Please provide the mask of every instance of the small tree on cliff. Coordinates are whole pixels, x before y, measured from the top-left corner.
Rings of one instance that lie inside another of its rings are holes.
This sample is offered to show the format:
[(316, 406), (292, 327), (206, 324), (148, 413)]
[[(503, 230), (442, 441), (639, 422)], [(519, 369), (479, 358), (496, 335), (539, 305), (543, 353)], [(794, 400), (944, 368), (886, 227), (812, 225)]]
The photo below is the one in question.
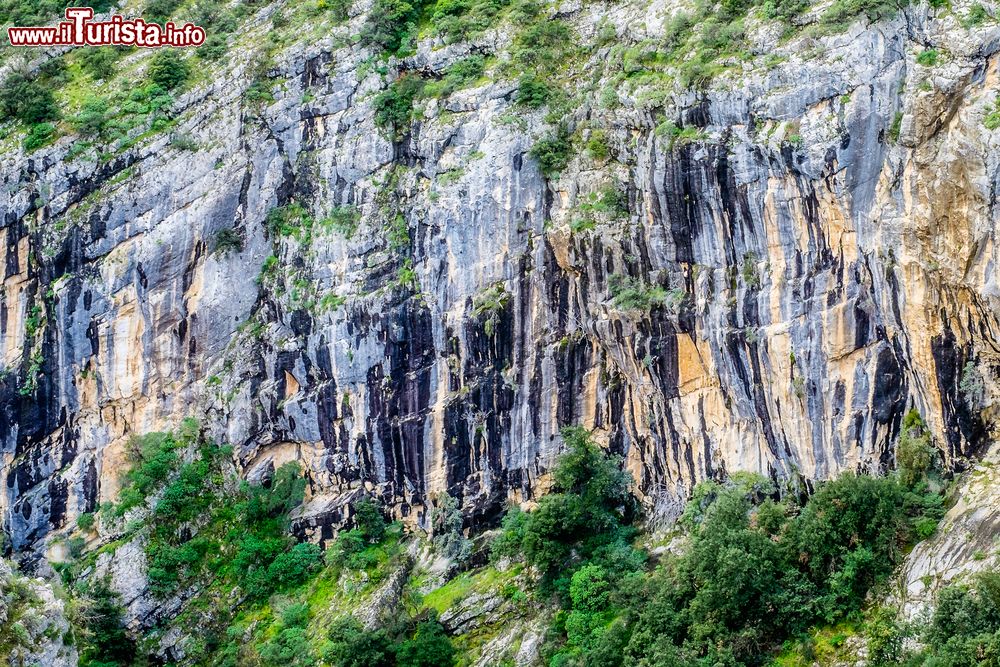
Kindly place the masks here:
[(922, 418), (917, 410), (913, 409), (904, 416), (902, 430), (897, 446), (896, 459), (901, 483), (908, 488), (912, 488), (918, 483), (924, 480), (927, 474), (933, 467), (936, 456), (936, 451), (931, 442), (931, 437)]

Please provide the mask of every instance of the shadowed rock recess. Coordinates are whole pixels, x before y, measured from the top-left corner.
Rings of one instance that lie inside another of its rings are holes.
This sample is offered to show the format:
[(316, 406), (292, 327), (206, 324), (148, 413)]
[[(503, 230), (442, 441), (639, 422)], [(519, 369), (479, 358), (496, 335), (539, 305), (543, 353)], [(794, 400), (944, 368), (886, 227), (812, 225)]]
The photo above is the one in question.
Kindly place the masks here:
[[(82, 142), (65, 111), (54, 141), (30, 151), (11, 127), (0, 166), (0, 369), (1, 514), (8, 549), (30, 565), (54, 536), (117, 495), (130, 436), (172, 429), (194, 416), (213, 440), (230, 444), (243, 477), (260, 480), (287, 461), (300, 461), (308, 479), (306, 503), (293, 522), (299, 537), (327, 541), (349, 516), (348, 501), (373, 491), (404, 524), (428, 527), (432, 500), (445, 492), (457, 499), (469, 529), (493, 525), (509, 502), (533, 499), (547, 487), (546, 471), (562, 448), (561, 426), (582, 425), (604, 448), (622, 455), (650, 518), (673, 520), (696, 483), (740, 470), (759, 472), (798, 493), (845, 470), (882, 472), (892, 467), (903, 414), (918, 409), (950, 466), (982, 451), (988, 440), (982, 409), (960, 388), (971, 361), (987, 398), (998, 375), (998, 136), (993, 124), (1000, 28), (991, 20), (968, 26), (969, 3), (955, 2), (948, 11), (912, 4), (875, 23), (864, 19), (827, 34), (806, 29), (823, 7), (805, 11), (790, 29), (752, 13), (746, 18), (745, 53), (722, 57), (711, 79), (653, 78), (647, 51), (664, 42), (674, 7), (661, 2), (579, 3), (541, 8), (543, 20), (567, 26), (567, 49), (543, 82), (562, 86), (560, 115), (525, 104), (514, 51), (525, 48), (516, 19), (502, 19), (465, 40), (451, 42), (424, 28), (412, 48), (391, 56), (359, 39), (370, 7), (358, 2), (345, 21), (297, 20), (297, 3), (254, 4), (222, 60), (202, 63), (186, 52), (193, 77), (173, 93), (167, 130), (133, 130), (127, 143)], [(469, 56), (480, 56), (485, 68), (449, 94), (418, 94), (408, 115), (391, 126), (379, 120), (385, 92), (407, 78), (434, 84)], [(561, 135), (570, 152), (544, 175), (534, 145)], [(152, 55), (127, 52), (117, 66), (139, 77)], [(4, 73), (20, 66), (9, 48)], [(33, 53), (34, 69), (54, 54)]]

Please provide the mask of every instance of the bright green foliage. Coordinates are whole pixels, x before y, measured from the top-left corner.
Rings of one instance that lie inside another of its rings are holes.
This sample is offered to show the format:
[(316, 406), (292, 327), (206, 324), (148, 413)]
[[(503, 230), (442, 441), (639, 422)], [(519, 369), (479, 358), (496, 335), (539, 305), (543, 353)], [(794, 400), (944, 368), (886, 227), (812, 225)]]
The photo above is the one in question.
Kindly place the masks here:
[(189, 66), (177, 53), (174, 49), (166, 48), (158, 51), (153, 57), (148, 67), (147, 76), (151, 82), (168, 91), (173, 89), (185, 82), (190, 74)]
[(896, 459), (899, 470), (900, 480), (906, 487), (912, 487), (926, 478), (927, 474), (933, 467), (936, 459), (937, 453), (931, 442), (931, 436), (918, 411), (914, 410), (909, 411), (905, 416), (902, 423), (902, 429), (898, 442), (896, 452)]
[(898, 664), (903, 652), (904, 631), (896, 618), (896, 612), (893, 608), (881, 607), (874, 610), (867, 621), (865, 629), (868, 651), (868, 663), (874, 667)]
[(821, 24), (828, 32), (844, 30), (861, 16), (865, 16), (869, 21), (874, 22), (894, 16), (901, 8), (908, 4), (908, 0), (835, 0), (821, 17)]
[(936, 65), (938, 60), (938, 52), (934, 49), (925, 49), (916, 56), (916, 62), (921, 65), (928, 67), (932, 67)]
[[(320, 548), (308, 543), (296, 544), (287, 534), (287, 514), (302, 502), (305, 484), (296, 463), (287, 463), (276, 470), (268, 488), (242, 483), (235, 498), (226, 492), (225, 479), (236, 474), (227, 463), (232, 450), (201, 439), (197, 422), (186, 420), (177, 434), (154, 433), (133, 441), (128, 452), (132, 465), (125, 475), (118, 504), (110, 509), (114, 517), (147, 503), (156, 492), (159, 498), (151, 510), (146, 547), (150, 588), (155, 595), (166, 596), (182, 586), (218, 576), (242, 588), (250, 598), (260, 598), (303, 582), (322, 562)], [(185, 459), (193, 449), (195, 456), (190, 460)]]
[(74, 127), (82, 136), (99, 137), (105, 132), (109, 118), (107, 101), (102, 98), (88, 98), (83, 104), (80, 113), (73, 120)]
[(38, 124), (32, 125), (24, 142), (25, 150), (29, 152), (35, 150), (48, 144), (55, 138), (56, 130), (55, 126), (50, 123), (36, 123)]
[(307, 604), (293, 602), (281, 611), (280, 618), (275, 635), (261, 646), (259, 652), (263, 667), (312, 667), (318, 663), (306, 634), (309, 616), (309, 608)]
[(484, 333), (488, 336), (493, 336), (497, 327), (501, 322), (504, 313), (510, 300), (510, 296), (503, 282), (498, 282), (476, 295), (473, 301), (473, 315), (482, 321)]
[(480, 55), (472, 55), (457, 61), (445, 70), (443, 78), (439, 81), (426, 83), (420, 92), (422, 97), (446, 97), (458, 90), (474, 83), (482, 77), (486, 68), (486, 62), (484, 57)]
[(617, 308), (627, 311), (649, 311), (655, 306), (664, 304), (667, 300), (668, 295), (665, 289), (657, 285), (650, 285), (640, 279), (620, 274), (612, 274), (609, 278), (609, 288), (613, 303)]
[(529, 514), (512, 513), (512, 518), (506, 520), (504, 534), (495, 547), (498, 555), (505, 556), (522, 553), (526, 561), (541, 570), (544, 584), (568, 592), (574, 571), (588, 559), (598, 564), (612, 562), (635, 569), (635, 558), (627, 543), (632, 533), (628, 527), (636, 513), (636, 504), (630, 490), (630, 477), (621, 470), (619, 460), (606, 454), (592, 442), (587, 432), (579, 428), (566, 428), (562, 433), (567, 450), (558, 460), (552, 472), (554, 484), (551, 493), (541, 499), (537, 508)]
[(401, 667), (451, 667), (455, 662), (456, 651), (441, 625), (435, 620), (428, 620), (418, 624), (414, 636), (410, 639), (403, 642), (395, 649), (396, 657), (396, 666)]
[(338, 233), (348, 239), (351, 239), (356, 232), (361, 219), (361, 215), (357, 208), (353, 206), (347, 205), (335, 207), (331, 210), (328, 216), (321, 221), (321, 225), (326, 229), (330, 229)]
[[(710, 481), (697, 486), (680, 523), (691, 533), (688, 548), (680, 556), (669, 556), (651, 575), (642, 574), (642, 556), (628, 545), (629, 488), (615, 462), (601, 454), (582, 431), (572, 430), (565, 435), (570, 446), (553, 471), (554, 492), (542, 498), (533, 513), (510, 512), (493, 547), (496, 558), (523, 558), (542, 572), (544, 582), (554, 583), (565, 608), (556, 617), (544, 653), (552, 665), (766, 665), (769, 652), (814, 624), (834, 622), (860, 610), (870, 590), (885, 582), (915, 536), (914, 524), (921, 519), (933, 521), (941, 516), (941, 499), (921, 485), (909, 490), (893, 478), (846, 476), (823, 484), (804, 506), (775, 501), (776, 487), (770, 480), (737, 472), (726, 486)], [(868, 631), (880, 655), (891, 656), (900, 648), (898, 629), (885, 619), (874, 619)]]
[(300, 239), (311, 231), (313, 220), (307, 209), (297, 202), (293, 201), (285, 206), (274, 208), (269, 211), (265, 219), (265, 225), (272, 236), (293, 236)]
[(453, 667), (458, 653), (440, 623), (433, 617), (414, 623), (407, 619), (400, 619), (383, 628), (367, 631), (354, 618), (348, 617), (340, 620), (333, 627), (323, 651), (324, 661), (335, 667)]
[(92, 530), (95, 524), (95, 516), (91, 511), (80, 515), (77, 519), (77, 527), (86, 532)]
[(110, 79), (115, 71), (115, 66), (122, 52), (119, 48), (108, 46), (100, 47), (87, 47), (78, 50), (81, 65), (85, 71), (95, 79), (100, 80)]
[[(43, 25), (56, 18), (63, 18), (65, 7), (80, 6), (75, 0), (0, 0), (0, 23), (20, 26)], [(85, 5), (94, 9), (95, 13), (106, 12), (112, 5), (111, 0), (96, 0)]]
[(355, 511), (355, 520), (358, 528), (367, 540), (371, 542), (379, 542), (385, 537), (386, 531), (386, 523), (378, 503), (368, 498), (364, 498), (356, 503), (354, 507)]
[(572, 142), (568, 130), (561, 126), (555, 133), (551, 133), (538, 140), (530, 151), (530, 155), (536, 160), (543, 175), (547, 177), (554, 177), (567, 166), (572, 155)]
[(375, 112), (375, 122), (381, 128), (389, 132), (392, 138), (398, 139), (405, 135), (408, 131), (413, 111), (413, 104), (422, 90), (424, 82), (418, 75), (408, 74), (399, 78), (388, 88), (376, 96), (373, 104)]
[(593, 130), (588, 138), (586, 145), (586, 149), (591, 158), (598, 161), (606, 160), (609, 157), (610, 151), (607, 141), (607, 137), (604, 130)]

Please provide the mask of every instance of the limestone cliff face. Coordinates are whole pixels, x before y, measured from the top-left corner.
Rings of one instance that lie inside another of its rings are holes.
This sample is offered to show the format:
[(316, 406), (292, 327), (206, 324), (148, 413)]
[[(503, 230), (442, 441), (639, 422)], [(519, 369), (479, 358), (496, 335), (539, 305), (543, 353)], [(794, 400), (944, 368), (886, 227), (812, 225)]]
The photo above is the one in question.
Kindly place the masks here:
[[(673, 88), (656, 107), (621, 82), (621, 46), (662, 36), (669, 6), (567, 4), (559, 10), (582, 43), (595, 44), (577, 72), (580, 90), (612, 90), (613, 104), (585, 96), (568, 118), (580, 149), (558, 177), (545, 178), (528, 150), (547, 129), (544, 114), (515, 106), (516, 83), (501, 76), (427, 104), (398, 141), (375, 126), (372, 99), (401, 69), (433, 76), (472, 51), (504, 59), (512, 34), (505, 26), (470, 44), (420, 43), (416, 54), (379, 70), (367, 49), (349, 43), (368, 7), (356, 6), (350, 23), (284, 49), (262, 75), (252, 49), (232, 49), (228, 63), (175, 102), (176, 127), (103, 160), (68, 157), (71, 137), (31, 154), (9, 147), (0, 166), (0, 246), (4, 253), (0, 312), (0, 438), (3, 523), (16, 553), (41, 553), (52, 535), (115, 494), (127, 438), (197, 416), (214, 437), (231, 443), (248, 477), (295, 458), (309, 471), (311, 499), (298, 530), (314, 539), (329, 537), (359, 488), (376, 488), (398, 516), (423, 524), (435, 493), (459, 497), (471, 525), (487, 522), (509, 501), (530, 498), (560, 447), (559, 427), (581, 423), (624, 458), (654, 516), (671, 517), (695, 482), (736, 470), (756, 470), (797, 485), (852, 469), (886, 469), (905, 409), (919, 408), (951, 463), (980, 449), (988, 437), (984, 419), (998, 365), (997, 133), (983, 125), (995, 99), (1000, 26), (962, 27), (962, 1), (949, 14), (914, 5), (893, 19), (830, 37), (783, 40), (767, 25), (751, 27), (757, 57), (720, 76), (703, 92)], [(293, 201), (319, 220), (338, 207), (355, 207), (361, 216), (353, 235), (313, 225), (309, 234), (268, 231), (267, 213)], [(628, 211), (576, 225), (588, 202), (609, 188), (621, 195)], [(612, 297), (622, 283), (640, 289), (658, 285), (667, 296), (646, 309), (628, 309)], [(596, 160), (581, 147), (598, 128), (606, 133), (610, 156)], [(278, 3), (254, 16), (249, 42), (262, 41)], [(934, 67), (916, 63), (916, 54), (933, 46), (941, 56)], [(244, 93), (264, 81), (274, 100), (253, 101)], [(220, 231), (234, 230), (240, 248), (219, 247)], [(184, 150), (170, 135), (193, 138), (197, 150)], [(611, 25), (617, 37), (601, 46), (597, 34)], [(680, 138), (662, 130), (665, 121), (685, 130)]]

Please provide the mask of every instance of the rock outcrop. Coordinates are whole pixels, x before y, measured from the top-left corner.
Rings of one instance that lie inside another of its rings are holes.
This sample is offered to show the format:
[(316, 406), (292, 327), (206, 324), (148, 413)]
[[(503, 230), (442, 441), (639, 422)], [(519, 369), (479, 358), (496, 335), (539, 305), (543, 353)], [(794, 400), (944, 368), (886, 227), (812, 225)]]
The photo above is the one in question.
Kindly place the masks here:
[[(544, 472), (560, 449), (559, 428), (580, 423), (625, 459), (653, 516), (672, 517), (695, 482), (737, 470), (757, 470), (796, 487), (848, 470), (890, 468), (902, 414), (913, 406), (922, 412), (950, 464), (981, 450), (988, 437), (984, 419), (997, 373), (997, 136), (982, 123), (995, 101), (1000, 26), (962, 27), (967, 2), (956, 2), (948, 13), (917, 5), (875, 25), (860, 21), (840, 35), (783, 40), (765, 24), (748, 25), (756, 57), (721, 75), (703, 92), (672, 87), (656, 101), (622, 83), (624, 47), (663, 36), (665, 14), (638, 4), (566, 6), (559, 12), (590, 51), (577, 69), (580, 85), (611, 91), (605, 104), (585, 95), (564, 121), (583, 144), (598, 127), (606, 133), (607, 158), (578, 150), (558, 177), (545, 178), (528, 149), (549, 129), (544, 112), (515, 107), (516, 83), (500, 75), (424, 105), (419, 118), (396, 140), (375, 124), (373, 101), (401, 70), (439, 74), (473, 50), (504, 60), (513, 33), (506, 25), (468, 44), (420, 43), (414, 55), (373, 68), (369, 49), (349, 43), (365, 16), (286, 47), (262, 70), (255, 51), (278, 4), (261, 9), (226, 64), (174, 102), (175, 127), (97, 161), (90, 152), (71, 160), (72, 137), (32, 153), (9, 147), (0, 172), (0, 247), (5, 248), (0, 303), (0, 448), (3, 476), (0, 511), (14, 551), (30, 561), (54, 534), (114, 496), (128, 438), (196, 416), (216, 439), (228, 442), (248, 478), (294, 458), (308, 469), (311, 502), (299, 522), (303, 536), (324, 540), (346, 517), (345, 501), (360, 488), (374, 489), (400, 518), (425, 526), (436, 494), (458, 497), (471, 527), (491, 522), (509, 500), (525, 500), (545, 486)], [(268, 223), (269, 212), (294, 202), (308, 210), (307, 229), (285, 234)], [(609, 192), (622, 206), (576, 225), (588, 202)], [(333, 211), (356, 211), (356, 229), (339, 230), (321, 223)], [(916, 62), (917, 52), (934, 47), (942, 58), (933, 68)], [(623, 288), (645, 294), (647, 308), (619, 299)]]
[(66, 603), (56, 596), (51, 586), (40, 579), (30, 579), (15, 572), (7, 562), (0, 560), (0, 657), (5, 665), (13, 667), (32, 667), (38, 665), (57, 667), (70, 667), (77, 664), (77, 651), (72, 640), (70, 624), (66, 617)]

